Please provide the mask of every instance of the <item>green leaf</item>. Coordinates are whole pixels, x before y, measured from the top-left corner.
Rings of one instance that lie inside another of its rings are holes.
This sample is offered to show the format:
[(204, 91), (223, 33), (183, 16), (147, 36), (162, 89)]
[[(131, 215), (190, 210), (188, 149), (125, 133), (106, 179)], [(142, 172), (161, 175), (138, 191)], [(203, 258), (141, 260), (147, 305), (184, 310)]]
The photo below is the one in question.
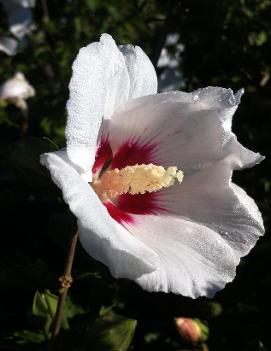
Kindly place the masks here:
[(40, 165), (40, 155), (47, 152), (51, 152), (56, 150), (56, 146), (48, 139), (43, 139), (31, 137), (24, 137), (19, 141), (13, 144), (10, 148), (9, 152), (7, 156), (8, 160), (13, 167), (19, 179), (25, 183), (32, 188), (45, 189), (55, 189), (51, 180), (49, 173), (44, 166)]
[(195, 323), (196, 322), (200, 329), (200, 341), (203, 342), (207, 341), (209, 336), (209, 330), (208, 326), (199, 319), (194, 319)]
[[(40, 328), (45, 332), (49, 334), (54, 320), (58, 302), (58, 296), (53, 294), (48, 290), (46, 290), (42, 293), (38, 291), (35, 294), (32, 307), (32, 314), (36, 319), (39, 324)], [(62, 324), (62, 329), (66, 330), (70, 330), (69, 320), (75, 316), (79, 314), (83, 314), (85, 313), (84, 309), (80, 306), (74, 303), (68, 294), (65, 304), (64, 313)]]
[(97, 319), (93, 324), (89, 326), (89, 330), (86, 339), (85, 343), (81, 349), (81, 351), (86, 351), (91, 349), (93, 351), (127, 351), (133, 339), (137, 322), (136, 320), (130, 319), (113, 313), (109, 313)]
[(99, 1), (97, 0), (85, 0), (86, 4), (86, 5), (89, 9), (93, 11), (96, 10), (96, 9), (99, 5)]
[(99, 316), (102, 317), (111, 312), (116, 305), (116, 302), (114, 303), (110, 306), (109, 307), (107, 306), (103, 306), (101, 307), (99, 312)]
[(16, 343), (20, 345), (24, 345), (28, 343), (40, 344), (41, 343), (46, 341), (47, 339), (47, 338), (46, 334), (39, 332), (34, 332), (27, 330), (23, 330), (19, 332), (16, 332), (13, 334), (16, 339), (17, 337)]
[(50, 328), (54, 320), (54, 317), (56, 312), (58, 300), (58, 297), (50, 292), (49, 290), (45, 290), (43, 293), (36, 291), (33, 302), (32, 309), (32, 314), (40, 320), (41, 329), (48, 333), (50, 332)]
[(73, 302), (69, 295), (68, 294), (67, 299), (65, 305), (63, 322), (62, 323), (62, 328), (66, 330), (70, 329), (69, 320), (76, 316), (77, 315), (86, 313), (85, 312), (85, 311), (82, 307), (78, 305)]

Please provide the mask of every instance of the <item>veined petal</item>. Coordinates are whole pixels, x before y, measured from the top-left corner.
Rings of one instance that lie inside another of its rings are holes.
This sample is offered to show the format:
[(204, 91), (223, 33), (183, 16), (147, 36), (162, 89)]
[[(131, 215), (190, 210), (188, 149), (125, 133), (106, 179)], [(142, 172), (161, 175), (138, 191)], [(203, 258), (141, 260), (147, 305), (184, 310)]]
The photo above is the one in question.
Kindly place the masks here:
[(236, 254), (241, 257), (247, 254), (255, 244), (259, 237), (264, 234), (264, 228), (261, 215), (254, 201), (239, 187), (231, 182), (232, 170), (229, 159), (232, 157), (230, 155), (228, 158), (194, 174), (185, 176), (181, 186), (164, 189), (157, 195), (157, 202), (173, 214), (173, 216), (178, 215), (208, 227), (215, 231), (226, 240)]
[(118, 47), (124, 56), (130, 80), (130, 87), (129, 98), (133, 99), (148, 95), (155, 94), (157, 93), (157, 76), (154, 68), (149, 58), (140, 47), (131, 45), (124, 45)]
[(124, 58), (111, 36), (107, 34), (103, 34), (99, 42), (95, 42), (81, 49), (76, 59), (73, 64), (73, 74), (69, 85), (70, 93), (70, 97), (67, 104), (68, 116), (66, 131), (67, 147), (67, 153), (72, 162), (80, 166), (83, 172), (91, 169), (95, 158), (97, 139), (102, 120), (102, 118), (109, 118), (117, 107), (123, 104), (128, 99), (130, 83), (128, 74)]
[(135, 279), (143, 274), (151, 272), (157, 268), (158, 262), (157, 256), (152, 249), (148, 247), (130, 234), (124, 227), (112, 219), (89, 184), (84, 181), (73, 167), (66, 162), (67, 156), (65, 151), (45, 154), (41, 156), (41, 163), (48, 168), (55, 183), (62, 191), (65, 202), (68, 203), (71, 210), (77, 218), (80, 238), (82, 245), (89, 254), (91, 256), (107, 265), (114, 277), (119, 277)]
[(141, 276), (135, 281), (148, 291), (156, 291), (171, 292), (195, 298), (201, 296), (205, 296), (212, 297), (216, 292), (224, 287), (227, 282), (232, 281), (235, 275), (235, 267), (239, 263), (239, 259), (232, 249), (223, 238), (211, 229), (199, 224), (181, 218), (168, 216), (140, 216), (136, 215), (136, 226), (127, 224), (127, 227), (132, 234), (154, 250), (158, 255), (160, 263), (160, 268), (155, 271)]
[(231, 154), (235, 159), (235, 168), (240, 168), (258, 163), (262, 160), (261, 156), (246, 149), (240, 145), (231, 130), (232, 117), (238, 105), (242, 91), (237, 92), (235, 96), (230, 89), (208, 87), (191, 93), (174, 92), (148, 96), (127, 102), (122, 110), (112, 116), (109, 135), (113, 153), (117, 153), (127, 142), (132, 150), (135, 143), (137, 148), (143, 144), (145, 149), (152, 150), (149, 156), (154, 163), (158, 163), (166, 167), (174, 165), (183, 170), (185, 174), (194, 172), (215, 162)]

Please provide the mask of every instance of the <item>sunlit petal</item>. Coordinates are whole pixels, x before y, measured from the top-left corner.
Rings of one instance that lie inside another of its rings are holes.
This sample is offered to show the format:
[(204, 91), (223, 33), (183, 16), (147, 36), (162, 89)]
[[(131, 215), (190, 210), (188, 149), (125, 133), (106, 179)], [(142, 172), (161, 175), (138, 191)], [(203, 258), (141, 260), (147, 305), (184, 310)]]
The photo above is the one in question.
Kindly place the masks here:
[(148, 150), (150, 162), (162, 164), (164, 166), (176, 165), (186, 173), (190, 173), (217, 161), (230, 154), (235, 158), (235, 168), (240, 168), (258, 163), (262, 160), (261, 156), (246, 149), (239, 143), (231, 130), (232, 117), (238, 105), (242, 91), (235, 94), (229, 89), (215, 88), (210, 87), (196, 91), (192, 93), (174, 92), (149, 96), (130, 101), (123, 106), (122, 111), (113, 115), (111, 123), (109, 136), (113, 154), (117, 154), (125, 145), (129, 145), (131, 154), (136, 159), (135, 155), (143, 154), (142, 149)]
[(131, 45), (124, 45), (119, 47), (121, 51), (124, 56), (128, 71), (130, 80), (130, 87), (129, 98), (133, 99), (148, 95), (155, 94), (157, 93), (157, 78), (155, 70), (149, 58), (140, 47)]
[(120, 224), (112, 219), (108, 213), (107, 209), (102, 204), (89, 184), (82, 180), (79, 174), (69, 163), (67, 155), (65, 151), (61, 151), (54, 153), (44, 154), (41, 159), (42, 164), (46, 166), (50, 171), (53, 180), (63, 193), (64, 200), (68, 203), (71, 210), (78, 219), (78, 225), (80, 236), (80, 241), (85, 249), (91, 256), (107, 265), (114, 276), (119, 277), (134, 279), (157, 268), (158, 261), (157, 256), (152, 249), (133, 236)]
[(97, 139), (102, 120), (102, 118), (110, 118), (115, 108), (121, 105), (127, 100), (129, 93), (129, 78), (124, 58), (110, 35), (105, 34), (101, 36), (100, 42), (93, 43), (81, 49), (76, 59), (73, 64), (73, 74), (69, 85), (70, 93), (70, 97), (67, 104), (68, 116), (66, 131), (67, 145), (67, 150), (69, 158), (76, 164), (82, 168), (82, 172), (89, 170), (94, 163)]
[(212, 297), (216, 292), (224, 287), (226, 283), (232, 280), (235, 275), (235, 266), (239, 263), (239, 259), (227, 242), (214, 231), (204, 225), (192, 222), (179, 217), (163, 216), (136, 216), (137, 226), (127, 225), (127, 227), (134, 236), (153, 249), (157, 254), (159, 258), (160, 268), (151, 273), (143, 275), (135, 280), (144, 288), (149, 291), (155, 291), (172, 292), (195, 298), (202, 295)]

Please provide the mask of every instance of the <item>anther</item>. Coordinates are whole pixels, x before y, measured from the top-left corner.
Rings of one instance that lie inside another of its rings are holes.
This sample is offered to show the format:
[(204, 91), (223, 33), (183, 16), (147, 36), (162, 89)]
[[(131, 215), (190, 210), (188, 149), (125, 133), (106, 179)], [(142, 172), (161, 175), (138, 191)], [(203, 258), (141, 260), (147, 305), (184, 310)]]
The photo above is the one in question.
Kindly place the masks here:
[(116, 169), (106, 171), (102, 176), (102, 177), (91, 184), (95, 191), (102, 201), (114, 198), (119, 195), (128, 193), (132, 195), (139, 194), (149, 193), (157, 191), (163, 188), (172, 186), (176, 179), (180, 184), (183, 179), (183, 172), (177, 169), (177, 167), (170, 167), (166, 169), (164, 167), (151, 164), (144, 164), (129, 166), (121, 169), (116, 168)]

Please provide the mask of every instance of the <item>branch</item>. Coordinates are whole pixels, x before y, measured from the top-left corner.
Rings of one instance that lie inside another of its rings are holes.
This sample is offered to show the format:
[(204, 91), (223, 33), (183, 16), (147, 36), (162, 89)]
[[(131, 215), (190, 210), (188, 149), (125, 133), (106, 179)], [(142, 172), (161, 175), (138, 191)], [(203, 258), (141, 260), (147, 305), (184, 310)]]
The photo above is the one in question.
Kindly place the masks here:
[(68, 255), (65, 267), (64, 274), (59, 280), (60, 280), (61, 284), (60, 294), (58, 302), (56, 314), (55, 316), (54, 327), (52, 334), (52, 341), (57, 337), (60, 331), (63, 318), (64, 314), (64, 310), (67, 294), (73, 280), (71, 274), (74, 259), (76, 247), (79, 235), (78, 231), (76, 231), (72, 236)]

